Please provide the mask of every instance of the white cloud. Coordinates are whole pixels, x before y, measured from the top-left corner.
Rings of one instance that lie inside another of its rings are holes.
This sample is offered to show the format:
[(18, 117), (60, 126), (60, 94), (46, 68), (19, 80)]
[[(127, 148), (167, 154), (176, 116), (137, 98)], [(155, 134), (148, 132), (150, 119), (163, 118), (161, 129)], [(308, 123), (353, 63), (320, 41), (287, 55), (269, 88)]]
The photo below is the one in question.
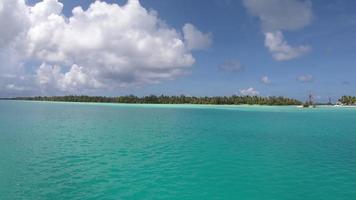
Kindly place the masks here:
[(204, 49), (208, 48), (212, 43), (212, 34), (210, 33), (205, 34), (200, 31), (193, 25), (188, 23), (189, 24), (185, 24), (183, 28), (184, 38), (189, 49), (193, 50)]
[(244, 5), (248, 10), (250, 14), (259, 18), (262, 24), (263, 30), (267, 32), (280, 30), (284, 30), (291, 31), (300, 29), (311, 23), (313, 16), (312, 9), (312, 4), (310, 0), (244, 0)]
[(38, 3), (34, 6), (30, 8), (31, 12), (31, 19), (33, 23), (38, 23), (39, 20), (46, 21), (52, 15), (60, 15), (62, 11), (64, 5), (57, 0), (45, 0), (43, 1)]
[(0, 28), (1, 26), (0, 35), (0, 50), (5, 47), (9, 45), (15, 40), (19, 37), (20, 33), (21, 35), (27, 27), (28, 20), (27, 11), (27, 6), (26, 6), (24, 1), (22, 0), (1, 0), (0, 3)]
[(227, 72), (232, 72), (234, 73), (239, 72), (245, 68), (243, 66), (239, 61), (235, 60), (228, 60), (230, 61), (225, 61), (224, 63), (219, 66), (219, 70), (220, 69)]
[(245, 89), (241, 89), (240, 92), (241, 95), (248, 96), (256, 96), (260, 94), (260, 92), (256, 90), (252, 87)]
[(284, 61), (300, 57), (304, 55), (310, 51), (312, 49), (308, 46), (303, 46), (293, 47), (288, 44), (285, 40), (283, 35), (281, 31), (278, 31), (274, 32), (269, 32), (265, 33), (265, 45), (269, 50), (272, 54), (273, 58), (278, 61)]
[(268, 76), (264, 76), (261, 78), (261, 82), (267, 85), (272, 83)]
[(82, 87), (87, 88), (99, 88), (103, 87), (103, 85), (93, 77), (89, 77), (86, 72), (84, 68), (77, 65), (72, 65), (71, 70), (64, 74), (62, 79), (59, 80), (61, 84), (59, 84), (64, 91), (76, 91), (81, 89)]
[(297, 76), (297, 81), (302, 82), (313, 82), (314, 80), (313, 76), (309, 74), (305, 74), (307, 75), (302, 75), (298, 77)]
[(24, 87), (20, 87), (13, 84), (10, 84), (6, 85), (6, 88), (10, 90), (20, 91), (24, 91), (26, 89)]
[(293, 31), (298, 30), (310, 24), (313, 19), (312, 4), (310, 0), (243, 0), (244, 4), (250, 14), (259, 18), (261, 22), (263, 31), (265, 36), (265, 45), (272, 54), (273, 58), (278, 61), (284, 61), (297, 58), (303, 56), (312, 49), (306, 45), (295, 47), (290, 46), (287, 41), (285, 41), (282, 31)]
[[(97, 88), (116, 89), (122, 87), (155, 83), (165, 80), (171, 80), (188, 72), (190, 67), (196, 62), (190, 50), (207, 48), (211, 43), (211, 34), (206, 34), (201, 32), (191, 24), (186, 24), (181, 32), (167, 25), (164, 21), (160, 19), (155, 11), (149, 11), (142, 7), (138, 0), (129, 0), (126, 5), (110, 4), (100, 1), (96, 1), (90, 5), (88, 9), (84, 10), (80, 7), (73, 8), (72, 15), (67, 18), (62, 14), (63, 4), (55, 0), (44, 0), (32, 6), (25, 5), (24, 0), (1, 0), (0, 19), (1, 26), (6, 20), (1, 19), (11, 18), (14, 14), (9, 10), (19, 10), (18, 16), (24, 16), (19, 19), (13, 18), (14, 22), (8, 23), (9, 30), (1, 29), (0, 35), (7, 44), (14, 43), (23, 47), (22, 57), (24, 62), (30, 60), (45, 63), (39, 67), (34, 75), (41, 88), (53, 89), (76, 92), (78, 90)], [(15, 8), (8, 10), (10, 4)], [(0, 50), (0, 55), (6, 50)]]
[(34, 81), (32, 76), (28, 75), (24, 75), (21, 71), (17, 73), (1, 73), (0, 76), (0, 93), (1, 97), (17, 96), (21, 96), (32, 95), (34, 91), (35, 81)]
[(62, 91), (74, 92), (89, 89), (101, 88), (103, 85), (94, 78), (88, 76), (84, 71), (83, 67), (77, 65), (73, 65), (68, 72), (62, 73), (60, 67), (56, 65), (52, 66), (44, 63), (38, 68), (36, 77), (38, 83), (43, 91), (46, 92), (49, 90), (49, 92), (54, 89)]

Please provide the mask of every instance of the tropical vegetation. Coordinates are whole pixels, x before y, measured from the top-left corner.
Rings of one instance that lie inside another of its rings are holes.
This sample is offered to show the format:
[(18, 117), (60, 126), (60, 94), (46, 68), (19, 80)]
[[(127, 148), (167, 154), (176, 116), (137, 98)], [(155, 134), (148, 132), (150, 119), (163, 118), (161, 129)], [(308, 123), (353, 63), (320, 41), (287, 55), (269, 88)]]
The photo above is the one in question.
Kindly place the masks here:
[(94, 102), (117, 103), (128, 103), (151, 104), (206, 104), (229, 105), (247, 104), (252, 105), (254, 104), (259, 105), (300, 105), (303, 103), (295, 99), (283, 97), (277, 97), (243, 96), (225, 96), (205, 97), (183, 96), (185, 95), (177, 96), (168, 96), (162, 95), (160, 96), (152, 95), (141, 97), (136, 96), (132, 95), (115, 97), (91, 96), (53, 96), (21, 97), (11, 98), (11, 100), (20, 100), (43, 101), (51, 101), (74, 102)]
[(339, 103), (340, 102), (345, 105), (356, 105), (356, 97), (354, 96), (343, 96), (339, 99)]

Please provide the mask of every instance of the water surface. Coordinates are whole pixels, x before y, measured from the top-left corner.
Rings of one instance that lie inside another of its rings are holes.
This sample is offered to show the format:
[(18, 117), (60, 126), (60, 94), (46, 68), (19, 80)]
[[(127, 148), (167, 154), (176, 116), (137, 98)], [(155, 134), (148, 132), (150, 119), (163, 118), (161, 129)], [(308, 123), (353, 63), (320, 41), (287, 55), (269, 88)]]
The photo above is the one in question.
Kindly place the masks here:
[(0, 200), (22, 199), (31, 200), (37, 199), (171, 199), (231, 199), (254, 200), (345, 200), (356, 199), (356, 108), (333, 108), (301, 109), (293, 107), (243, 106), (148, 105), (96, 104), (4, 101), (0, 101)]

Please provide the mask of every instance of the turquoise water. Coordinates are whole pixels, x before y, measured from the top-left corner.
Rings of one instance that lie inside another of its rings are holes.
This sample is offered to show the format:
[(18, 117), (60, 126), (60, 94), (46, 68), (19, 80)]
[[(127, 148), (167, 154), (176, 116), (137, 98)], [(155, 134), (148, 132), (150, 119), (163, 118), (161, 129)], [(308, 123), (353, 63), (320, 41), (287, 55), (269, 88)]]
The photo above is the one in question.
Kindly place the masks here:
[(221, 199), (260, 200), (351, 200), (356, 199), (356, 108), (329, 108), (303, 109), (292, 107), (230, 106), (124, 105), (32, 102), (0, 101), (0, 200), (35, 199), (65, 200), (86, 199)]

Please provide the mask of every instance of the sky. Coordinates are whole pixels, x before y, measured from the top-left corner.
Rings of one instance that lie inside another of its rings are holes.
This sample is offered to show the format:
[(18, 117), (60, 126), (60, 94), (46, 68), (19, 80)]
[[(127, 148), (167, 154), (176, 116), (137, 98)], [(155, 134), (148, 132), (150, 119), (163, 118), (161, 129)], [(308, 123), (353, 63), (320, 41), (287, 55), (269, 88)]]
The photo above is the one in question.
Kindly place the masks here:
[(318, 101), (325, 102), (330, 98), (335, 102), (341, 95), (356, 95), (356, 1), (350, 0), (181, 0), (108, 0), (99, 1), (78, 0), (0, 0), (0, 97), (51, 95), (97, 95), (114, 96), (134, 94), (140, 96), (153, 94), (206, 96), (239, 95), (285, 96), (305, 100), (311, 92)]

